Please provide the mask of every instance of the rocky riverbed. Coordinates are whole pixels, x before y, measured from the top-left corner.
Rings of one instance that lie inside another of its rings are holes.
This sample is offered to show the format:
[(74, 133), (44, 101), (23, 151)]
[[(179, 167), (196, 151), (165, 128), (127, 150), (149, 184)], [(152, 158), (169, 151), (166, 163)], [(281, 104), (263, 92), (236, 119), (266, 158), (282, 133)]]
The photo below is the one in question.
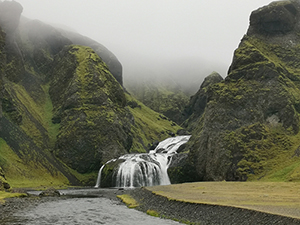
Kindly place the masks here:
[(130, 190), (106, 189), (97, 189), (67, 190), (61, 190), (61, 197), (38, 197), (39, 192), (31, 193), (28, 197), (7, 199), (5, 204), (0, 205), (0, 224), (19, 224), (14, 222), (14, 215), (29, 211), (35, 208), (39, 208), (43, 203), (47, 204), (52, 202), (56, 203), (64, 199), (68, 199), (72, 198), (76, 199), (81, 198), (105, 198), (121, 204), (119, 200), (116, 195), (129, 194), (140, 204), (136, 209), (146, 213), (149, 210), (153, 210), (159, 213), (160, 217), (175, 219), (181, 221), (190, 222), (196, 224), (249, 224), (300, 224), (300, 220), (297, 219), (250, 210), (233, 207), (221, 206), (205, 204), (199, 204), (183, 202), (169, 199), (159, 195), (154, 194), (150, 191), (144, 188), (138, 188)]

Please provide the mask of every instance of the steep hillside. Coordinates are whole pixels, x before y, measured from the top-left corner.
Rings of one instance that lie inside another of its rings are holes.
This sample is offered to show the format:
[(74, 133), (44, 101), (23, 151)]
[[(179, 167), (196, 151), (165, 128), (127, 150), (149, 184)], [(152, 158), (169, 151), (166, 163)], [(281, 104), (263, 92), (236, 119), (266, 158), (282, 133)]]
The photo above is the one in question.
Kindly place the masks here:
[(76, 45), (58, 30), (53, 27), (36, 20), (29, 20), (23, 19), (19, 26), (19, 20), (23, 7), (15, 1), (0, 2), (0, 92), (0, 151), (1, 183), (5, 179), (14, 187), (29, 186), (46, 186), (95, 183), (97, 173), (102, 164), (108, 160), (125, 153), (146, 151), (152, 142), (161, 140), (175, 133), (180, 127), (149, 109), (124, 92), (120, 84), (111, 73), (109, 68), (92, 48)]
[[(300, 168), (299, 153), (298, 148), (300, 144), (299, 137), (300, 69), (299, 65), (300, 59), (300, 3), (296, 1), (280, 1), (272, 3), (253, 12), (250, 18), (250, 26), (247, 33), (243, 38), (238, 48), (235, 52), (228, 76), (221, 82), (210, 86), (207, 91), (206, 107), (198, 110), (193, 106), (200, 116), (192, 126), (199, 128), (194, 130), (194, 134), (189, 145), (186, 149), (190, 151), (188, 164), (193, 166), (195, 179), (200, 180), (290, 180), (295, 181), (300, 179), (298, 172)], [(202, 117), (200, 111), (203, 111)], [(196, 95), (200, 96), (200, 92)]]
[(172, 81), (165, 78), (158, 79), (152, 78), (150, 79), (144, 79), (143, 81), (133, 80), (126, 85), (126, 89), (135, 97), (144, 104), (153, 110), (160, 113), (169, 118), (176, 123), (181, 124), (184, 120), (183, 113), (184, 109), (188, 102), (188, 96), (182, 91), (180, 86)]

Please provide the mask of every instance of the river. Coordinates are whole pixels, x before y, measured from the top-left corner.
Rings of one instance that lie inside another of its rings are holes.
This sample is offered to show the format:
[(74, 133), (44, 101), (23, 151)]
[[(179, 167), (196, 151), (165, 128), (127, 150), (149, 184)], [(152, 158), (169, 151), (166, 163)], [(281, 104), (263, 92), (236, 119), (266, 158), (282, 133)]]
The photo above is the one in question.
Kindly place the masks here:
[(79, 190), (72, 191), (66, 190), (64, 191), (59, 191), (64, 195), (70, 195), (69, 197), (61, 197), (54, 200), (43, 202), (32, 207), (18, 211), (6, 222), (3, 224), (8, 225), (46, 225), (51, 224), (64, 225), (99, 224), (122, 225), (133, 225), (137, 224), (150, 225), (168, 225), (179, 224), (179, 223), (171, 220), (167, 220), (150, 216), (134, 209), (130, 209), (118, 201), (99, 196), (94, 194), (93, 190)]

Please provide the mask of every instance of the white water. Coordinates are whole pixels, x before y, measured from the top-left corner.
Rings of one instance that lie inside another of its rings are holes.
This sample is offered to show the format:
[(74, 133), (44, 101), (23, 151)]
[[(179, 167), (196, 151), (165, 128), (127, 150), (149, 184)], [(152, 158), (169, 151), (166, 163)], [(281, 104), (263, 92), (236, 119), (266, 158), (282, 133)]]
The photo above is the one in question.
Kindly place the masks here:
[[(178, 148), (189, 140), (191, 136), (178, 136), (176, 137), (169, 138), (159, 143), (159, 145), (153, 150), (148, 153), (134, 154), (128, 154), (120, 157), (124, 162), (120, 163), (117, 171), (116, 182), (116, 187), (137, 187), (146, 186), (163, 185), (167, 185), (171, 183), (168, 176), (167, 171), (172, 159), (172, 155), (177, 154)], [(118, 159), (113, 159), (105, 164), (100, 168), (96, 185), (96, 188), (100, 187), (101, 178), (101, 174), (103, 169), (105, 165), (112, 161), (116, 161)]]
[(95, 187), (95, 188), (99, 188), (100, 186), (101, 177), (102, 171), (106, 164), (107, 164), (111, 162), (116, 161), (116, 159), (111, 159), (113, 160), (110, 160), (101, 167), (98, 174), (97, 181)]

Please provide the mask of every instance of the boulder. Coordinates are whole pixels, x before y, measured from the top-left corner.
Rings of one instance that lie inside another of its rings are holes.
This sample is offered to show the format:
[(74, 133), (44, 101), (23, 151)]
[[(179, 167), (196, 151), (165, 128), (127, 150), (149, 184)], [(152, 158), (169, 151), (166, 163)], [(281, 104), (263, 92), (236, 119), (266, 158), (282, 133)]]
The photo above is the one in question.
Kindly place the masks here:
[(53, 188), (50, 188), (46, 190), (41, 192), (39, 195), (41, 197), (60, 197), (60, 195), (61, 195), (59, 191)]

